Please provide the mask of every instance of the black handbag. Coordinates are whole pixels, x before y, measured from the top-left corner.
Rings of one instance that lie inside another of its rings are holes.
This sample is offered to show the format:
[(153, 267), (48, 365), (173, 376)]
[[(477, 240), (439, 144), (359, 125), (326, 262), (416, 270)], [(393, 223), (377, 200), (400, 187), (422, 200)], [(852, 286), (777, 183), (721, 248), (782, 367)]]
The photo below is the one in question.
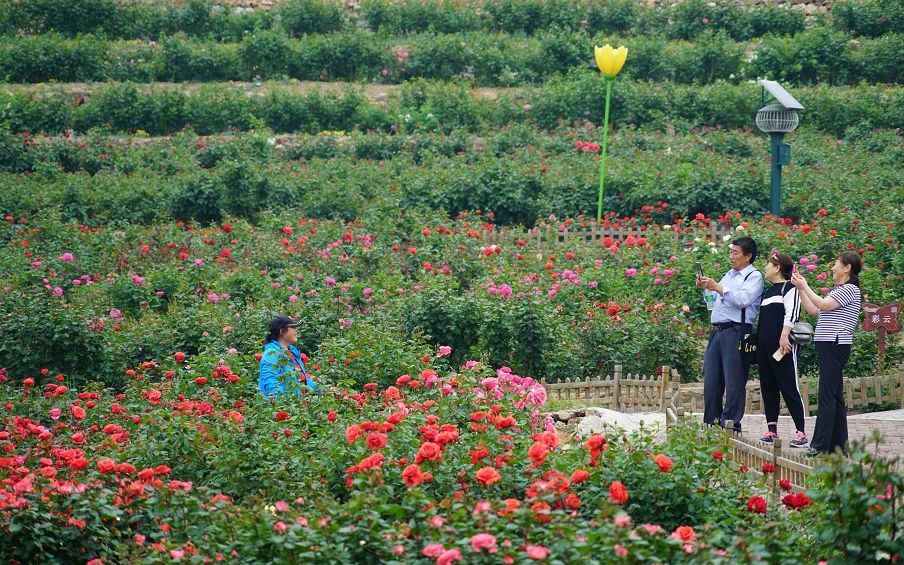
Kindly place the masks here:
[(757, 342), (758, 338), (757, 334), (751, 330), (751, 332), (743, 334), (739, 341), (739, 350), (742, 363), (746, 366), (752, 365), (757, 362)]

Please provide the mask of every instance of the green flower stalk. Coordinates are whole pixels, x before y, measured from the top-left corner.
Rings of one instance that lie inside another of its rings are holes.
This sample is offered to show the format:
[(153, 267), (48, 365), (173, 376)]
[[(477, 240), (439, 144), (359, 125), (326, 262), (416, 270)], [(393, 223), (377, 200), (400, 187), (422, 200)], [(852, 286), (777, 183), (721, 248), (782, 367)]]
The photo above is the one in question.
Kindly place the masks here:
[(598, 198), (598, 207), (597, 220), (601, 221), (606, 169), (607, 143), (610, 105), (612, 84), (615, 78), (622, 68), (626, 60), (628, 50), (624, 45), (615, 50), (608, 44), (602, 47), (594, 46), (594, 55), (598, 67), (605, 77), (606, 83), (606, 95), (603, 128), (603, 137), (601, 159), (600, 184)]

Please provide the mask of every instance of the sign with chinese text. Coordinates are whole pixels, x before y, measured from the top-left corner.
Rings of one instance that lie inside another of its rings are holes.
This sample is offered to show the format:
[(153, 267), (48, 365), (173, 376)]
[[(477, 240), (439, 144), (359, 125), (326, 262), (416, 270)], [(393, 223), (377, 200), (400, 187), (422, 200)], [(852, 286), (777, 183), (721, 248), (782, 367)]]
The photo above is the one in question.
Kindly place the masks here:
[(877, 331), (878, 358), (878, 365), (880, 372), (883, 368), (884, 356), (886, 348), (886, 333), (897, 333), (900, 329), (899, 316), (902, 309), (900, 304), (894, 304), (883, 306), (867, 303), (861, 305), (865, 315), (861, 328), (865, 331)]

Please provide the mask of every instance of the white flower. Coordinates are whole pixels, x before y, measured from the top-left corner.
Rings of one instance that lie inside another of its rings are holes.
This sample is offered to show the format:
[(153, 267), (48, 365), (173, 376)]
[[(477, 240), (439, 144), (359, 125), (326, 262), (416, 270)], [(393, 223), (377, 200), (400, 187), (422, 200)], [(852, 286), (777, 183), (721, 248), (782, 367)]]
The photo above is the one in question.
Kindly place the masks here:
[(745, 228), (743, 225), (740, 225), (735, 228), (737, 232), (738, 231), (742, 231), (746, 229)]
[(666, 224), (662, 226), (662, 229), (667, 231), (671, 229), (671, 225), (670, 224)]
[(723, 242), (726, 242), (730, 240), (731, 239), (731, 235), (729, 234), (727, 234), (723, 236)]
[(711, 247), (711, 248), (716, 246), (716, 243), (712, 241), (710, 241), (709, 243), (708, 241), (708, 246)]

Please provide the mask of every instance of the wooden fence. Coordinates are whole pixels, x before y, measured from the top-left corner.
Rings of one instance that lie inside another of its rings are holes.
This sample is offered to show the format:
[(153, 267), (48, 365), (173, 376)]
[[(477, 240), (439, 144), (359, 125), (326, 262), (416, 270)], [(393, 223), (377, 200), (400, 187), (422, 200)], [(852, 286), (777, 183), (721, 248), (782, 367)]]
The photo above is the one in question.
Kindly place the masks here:
[(664, 366), (660, 370), (660, 375), (652, 375), (624, 374), (622, 365), (616, 365), (613, 375), (600, 378), (570, 379), (561, 382), (551, 383), (542, 382), (550, 397), (561, 399), (588, 399), (596, 405), (623, 412), (662, 411), (669, 398), (670, 382), (680, 382), (677, 370)]
[[(592, 243), (602, 243), (607, 237), (613, 240), (623, 241), (632, 236), (635, 238), (646, 237), (650, 234), (639, 227), (609, 227), (589, 221), (585, 227), (575, 226), (560, 229), (556, 226), (545, 224), (525, 230), (509, 228), (503, 228), (481, 231), (481, 237), (486, 244), (499, 244), (512, 243), (521, 239), (537, 248), (548, 247), (555, 244), (575, 242)], [(727, 235), (731, 234), (731, 230), (713, 221), (704, 234), (709, 240), (720, 241)], [(700, 230), (685, 231), (681, 232), (671, 231), (675, 236), (696, 237), (701, 235)]]
[[(731, 457), (737, 464), (746, 466), (754, 472), (762, 472), (765, 464), (770, 464), (775, 470), (769, 474), (770, 485), (778, 493), (780, 488), (779, 481), (783, 479), (788, 480), (794, 490), (802, 490), (806, 477), (813, 469), (812, 461), (803, 455), (782, 450), (782, 440), (776, 439), (770, 447), (754, 439), (745, 438), (733, 431), (733, 422), (727, 420), (725, 429), (720, 431), (731, 448)], [(701, 432), (707, 427), (701, 422), (687, 417), (684, 408), (680, 407), (680, 385), (673, 383), (671, 390), (671, 396), (665, 407), (667, 429), (679, 422), (691, 422), (701, 427)]]
[[(623, 412), (664, 410), (667, 428), (681, 421), (692, 421), (705, 428), (696, 418), (690, 419), (687, 414), (703, 412), (702, 387), (682, 385), (677, 370), (664, 366), (658, 375), (623, 374), (623, 366), (617, 364), (613, 375), (600, 378), (577, 379), (554, 383), (542, 381), (551, 398), (588, 400), (594, 404)], [(726, 422), (726, 430), (722, 430), (731, 449), (733, 460), (759, 473), (767, 463), (776, 469), (770, 475), (770, 484), (778, 492), (780, 480), (785, 479), (797, 490), (802, 488), (806, 477), (813, 469), (812, 461), (803, 456), (783, 449), (781, 440), (776, 440), (771, 447), (733, 432), (733, 422)], [(871, 404), (890, 402), (904, 404), (904, 366), (898, 366), (891, 375), (849, 379), (844, 379), (846, 405), (849, 410), (862, 409)], [(747, 413), (762, 413), (759, 382), (750, 382), (748, 386)], [(814, 413), (819, 405), (809, 402), (808, 398), (811, 388), (815, 389), (816, 383), (801, 382), (801, 390), (808, 413)]]
[[(848, 411), (859, 412), (873, 406), (880, 405), (887, 402), (904, 406), (904, 366), (900, 366), (889, 375), (857, 378), (843, 380), (845, 404)], [(806, 415), (816, 415), (818, 408), (818, 380), (804, 380), (799, 383)], [(703, 389), (701, 385), (683, 387), (681, 406), (688, 412), (703, 412)], [(763, 408), (759, 381), (749, 381), (747, 385), (747, 393), (745, 413), (752, 414), (763, 414)], [(787, 415), (787, 410), (783, 405), (781, 413)]]
[[(659, 375), (648, 375), (624, 374), (622, 365), (617, 365), (612, 376), (580, 378), (553, 383), (542, 381), (550, 397), (558, 399), (585, 399), (614, 410), (629, 412), (664, 410), (676, 389), (679, 393), (676, 408), (681, 408), (687, 413), (701, 413), (703, 409), (703, 389), (701, 384), (680, 384), (680, 375), (676, 369), (662, 367)], [(857, 412), (866, 408), (888, 402), (904, 406), (904, 364), (888, 375), (848, 379), (844, 379), (845, 405), (850, 412)], [(817, 381), (801, 381), (800, 386), (807, 415), (815, 415), (818, 408)], [(763, 414), (763, 409), (759, 381), (752, 381), (747, 384), (746, 414)], [(783, 407), (781, 413), (787, 415), (787, 410)], [(810, 394), (815, 397), (811, 403)]]

